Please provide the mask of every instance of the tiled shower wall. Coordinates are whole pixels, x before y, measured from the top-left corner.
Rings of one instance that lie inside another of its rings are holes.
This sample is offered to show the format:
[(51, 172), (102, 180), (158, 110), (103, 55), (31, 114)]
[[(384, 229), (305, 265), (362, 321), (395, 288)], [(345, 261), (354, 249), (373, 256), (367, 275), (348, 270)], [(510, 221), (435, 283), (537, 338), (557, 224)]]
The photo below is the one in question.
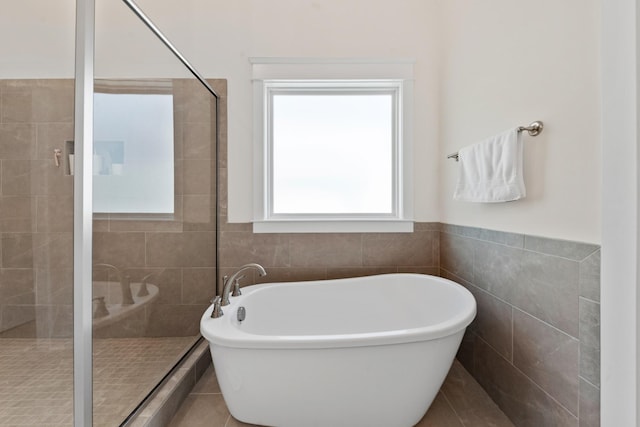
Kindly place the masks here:
[(0, 80), (0, 305), (0, 331), (5, 331), (29, 323), (44, 337), (71, 331), (71, 290), (61, 291), (62, 287), (71, 285), (72, 272), (72, 179), (53, 165), (53, 148), (63, 148), (64, 141), (73, 139), (73, 80)]
[[(64, 151), (66, 142), (73, 140), (73, 80), (2, 80), (0, 85), (0, 330), (5, 336), (32, 337), (69, 337), (72, 331), (72, 277), (73, 177), (69, 176), (65, 166), (56, 168), (52, 157), (55, 147)], [(151, 282), (160, 288), (159, 299), (146, 315), (150, 319), (145, 336), (193, 336), (199, 333), (199, 318), (215, 291), (216, 264), (215, 135), (217, 130), (223, 144), (226, 137), (226, 80), (210, 80), (211, 85), (222, 95), (218, 105), (221, 114), (220, 129), (216, 129), (215, 106), (212, 96), (193, 80), (174, 80), (175, 178), (176, 213), (172, 220), (128, 219), (108, 215), (94, 221), (94, 262), (111, 264), (126, 270), (134, 283), (150, 272), (158, 273)], [(105, 271), (95, 270), (95, 280), (105, 280)], [(127, 336), (127, 331), (112, 330), (112, 336)]]
[(441, 274), (462, 284), (474, 294), (478, 305), (478, 315), (466, 334), (457, 357), (517, 426), (599, 426), (600, 348), (600, 248), (594, 245), (443, 224), (440, 243)]
[(481, 229), (434, 223), (416, 223), (414, 233), (292, 234), (252, 234), (251, 224), (228, 224), (223, 220), (220, 247), (220, 275), (228, 274), (246, 262), (258, 262), (266, 268), (269, 276), (261, 278), (251, 274), (244, 282), (310, 280), (398, 272), (414, 272), (441, 275), (461, 283), (473, 293), (478, 305), (478, 314), (464, 338), (458, 358), (517, 426), (599, 426), (599, 285), (600, 251), (598, 246)]
[[(193, 336), (199, 334), (199, 321), (215, 292), (216, 270), (216, 168), (215, 136), (217, 131), (222, 145), (226, 145), (226, 80), (208, 80), (212, 87), (220, 96), (218, 108), (222, 116), (216, 131), (215, 100), (196, 80), (173, 80), (175, 149), (175, 197), (176, 211), (173, 219), (144, 220), (139, 218), (127, 220), (118, 215), (110, 215), (94, 221), (94, 261), (111, 264), (126, 270), (134, 283), (149, 273), (157, 273), (151, 282), (160, 288), (159, 298), (148, 314), (148, 326), (144, 334), (149, 337), (166, 336)], [(118, 336), (118, 331), (111, 331), (111, 336)]]

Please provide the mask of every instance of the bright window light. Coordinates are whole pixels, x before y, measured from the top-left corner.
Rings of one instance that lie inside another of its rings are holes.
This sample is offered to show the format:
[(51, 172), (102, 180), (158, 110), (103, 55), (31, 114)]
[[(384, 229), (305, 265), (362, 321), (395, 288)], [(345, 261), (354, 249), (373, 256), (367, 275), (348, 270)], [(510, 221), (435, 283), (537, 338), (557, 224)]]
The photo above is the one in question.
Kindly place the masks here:
[(268, 81), (264, 82), (265, 96), (265, 220), (399, 219), (400, 179), (399, 153), (401, 145), (399, 130), (401, 86), (400, 81)]
[(392, 215), (394, 211), (394, 153), (395, 149), (394, 126), (394, 95), (390, 93), (381, 93), (377, 90), (363, 93), (336, 92), (327, 90), (318, 93), (292, 92), (280, 93), (276, 91), (272, 94), (272, 139), (271, 143), (272, 169), (272, 215), (316, 214), (321, 215), (368, 215), (373, 214)]

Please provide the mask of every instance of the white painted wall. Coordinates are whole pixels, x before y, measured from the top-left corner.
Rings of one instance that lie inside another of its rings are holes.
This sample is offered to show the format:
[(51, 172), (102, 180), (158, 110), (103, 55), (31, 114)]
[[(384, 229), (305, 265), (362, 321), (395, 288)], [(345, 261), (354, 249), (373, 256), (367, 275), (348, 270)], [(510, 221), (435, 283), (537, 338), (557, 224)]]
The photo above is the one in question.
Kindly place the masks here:
[(0, 78), (72, 78), (74, 74), (75, 34), (75, 0), (22, 0), (18, 2), (2, 1), (0, 16), (0, 72)]
[[(415, 97), (414, 155), (415, 161), (415, 219), (422, 221), (437, 221), (438, 166), (437, 149), (437, 79), (435, 63), (437, 44), (436, 17), (430, 10), (430, 3), (423, 0), (237, 0), (226, 2), (204, 2), (200, 0), (182, 0), (177, 10), (175, 0), (138, 0), (139, 4), (145, 11), (204, 76), (228, 78), (229, 126), (229, 219), (233, 222), (246, 222), (252, 220), (253, 184), (252, 157), (253, 153), (251, 57), (415, 59)], [(173, 67), (174, 60), (153, 49), (146, 49), (145, 36), (127, 23), (130, 19), (126, 14), (101, 0), (98, 12), (96, 63), (97, 74), (107, 76), (128, 75), (132, 73), (151, 74), (180, 72)], [(101, 21), (107, 18), (121, 27), (120, 33), (109, 31)], [(133, 59), (136, 66), (124, 70), (121, 64)]]
[[(250, 57), (415, 58), (415, 113), (414, 140), (415, 220), (438, 221), (596, 243), (600, 242), (601, 171), (599, 101), (599, 0), (539, 0), (535, 2), (447, 0), (237, 0), (223, 3), (197, 0), (137, 0), (139, 4), (204, 76), (229, 79), (229, 220), (244, 223), (252, 218), (252, 102)], [(0, 44), (0, 77), (71, 77), (73, 72), (73, 0), (59, 0), (54, 8), (48, 0), (26, 0), (11, 3), (11, 13), (0, 13), (0, 38), (17, 42)], [(543, 120), (547, 128), (538, 138), (525, 138), (527, 198), (511, 204), (479, 205), (450, 200), (458, 165), (445, 157), (449, 152), (513, 126), (526, 124), (534, 120)], [(99, 77), (186, 77), (180, 65), (120, 1), (97, 0), (96, 73)]]
[[(229, 216), (231, 221), (243, 222), (252, 220), (252, 94), (250, 57), (290, 57), (415, 59), (415, 139), (416, 182), (415, 219), (422, 221), (438, 221), (437, 196), (438, 188), (437, 155), (437, 95), (434, 59), (436, 46), (435, 17), (430, 13), (429, 2), (422, 0), (238, 0), (222, 2), (195, 0), (138, 0), (139, 5), (206, 78), (228, 78), (229, 104)], [(71, 0), (57, 0), (55, 7), (48, 0), (23, 0), (11, 3), (11, 13), (7, 13), (7, 4), (0, 15), (0, 40), (20, 40), (14, 45), (0, 43), (0, 78), (73, 77), (73, 9), (75, 2)], [(96, 9), (96, 75), (100, 77), (186, 77), (182, 67), (120, 1), (97, 0)], [(42, 26), (43, 19), (52, 25)]]
[[(440, 117), (442, 178), (440, 203), (442, 222), (596, 243), (600, 242), (601, 177), (599, 49), (600, 2), (596, 0), (542, 0), (530, 1), (494, 0), (485, 1), (448, 0), (440, 2), (442, 36)], [(525, 136), (525, 178), (527, 197), (520, 201), (496, 204), (475, 204), (451, 200), (458, 169), (455, 160), (444, 161), (446, 154), (514, 126), (527, 125), (536, 119), (545, 122), (545, 131), (536, 138)]]

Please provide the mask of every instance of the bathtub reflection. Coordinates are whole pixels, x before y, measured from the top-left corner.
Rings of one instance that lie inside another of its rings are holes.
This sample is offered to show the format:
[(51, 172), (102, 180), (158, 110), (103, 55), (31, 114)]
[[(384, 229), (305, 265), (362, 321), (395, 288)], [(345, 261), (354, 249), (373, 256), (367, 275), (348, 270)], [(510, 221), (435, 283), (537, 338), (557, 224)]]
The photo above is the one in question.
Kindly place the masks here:
[(110, 338), (141, 337), (145, 335), (148, 325), (152, 307), (159, 295), (159, 290), (156, 285), (148, 283), (130, 283), (131, 292), (133, 303), (123, 302), (121, 283), (113, 281), (93, 281), (93, 333), (95, 338)]

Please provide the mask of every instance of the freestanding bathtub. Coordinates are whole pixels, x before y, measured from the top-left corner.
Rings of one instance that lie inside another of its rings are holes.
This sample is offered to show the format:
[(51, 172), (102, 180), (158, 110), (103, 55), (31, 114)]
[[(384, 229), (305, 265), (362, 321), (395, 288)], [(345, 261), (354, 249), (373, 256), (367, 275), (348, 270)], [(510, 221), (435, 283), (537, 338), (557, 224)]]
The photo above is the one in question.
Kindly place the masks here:
[[(242, 289), (243, 295), (231, 299), (231, 304), (223, 307), (224, 316), (212, 319), (210, 306), (201, 319), (201, 334), (208, 340), (222, 394), (231, 414), (240, 421), (266, 426), (319, 427), (410, 427), (419, 422), (434, 399), (452, 363), (466, 327), (475, 317), (476, 303), (469, 291), (452, 281), (434, 276), (415, 274), (387, 274), (357, 278), (290, 283), (274, 283), (249, 286)], [(238, 318), (238, 308), (243, 306), (246, 316), (242, 322)]]

